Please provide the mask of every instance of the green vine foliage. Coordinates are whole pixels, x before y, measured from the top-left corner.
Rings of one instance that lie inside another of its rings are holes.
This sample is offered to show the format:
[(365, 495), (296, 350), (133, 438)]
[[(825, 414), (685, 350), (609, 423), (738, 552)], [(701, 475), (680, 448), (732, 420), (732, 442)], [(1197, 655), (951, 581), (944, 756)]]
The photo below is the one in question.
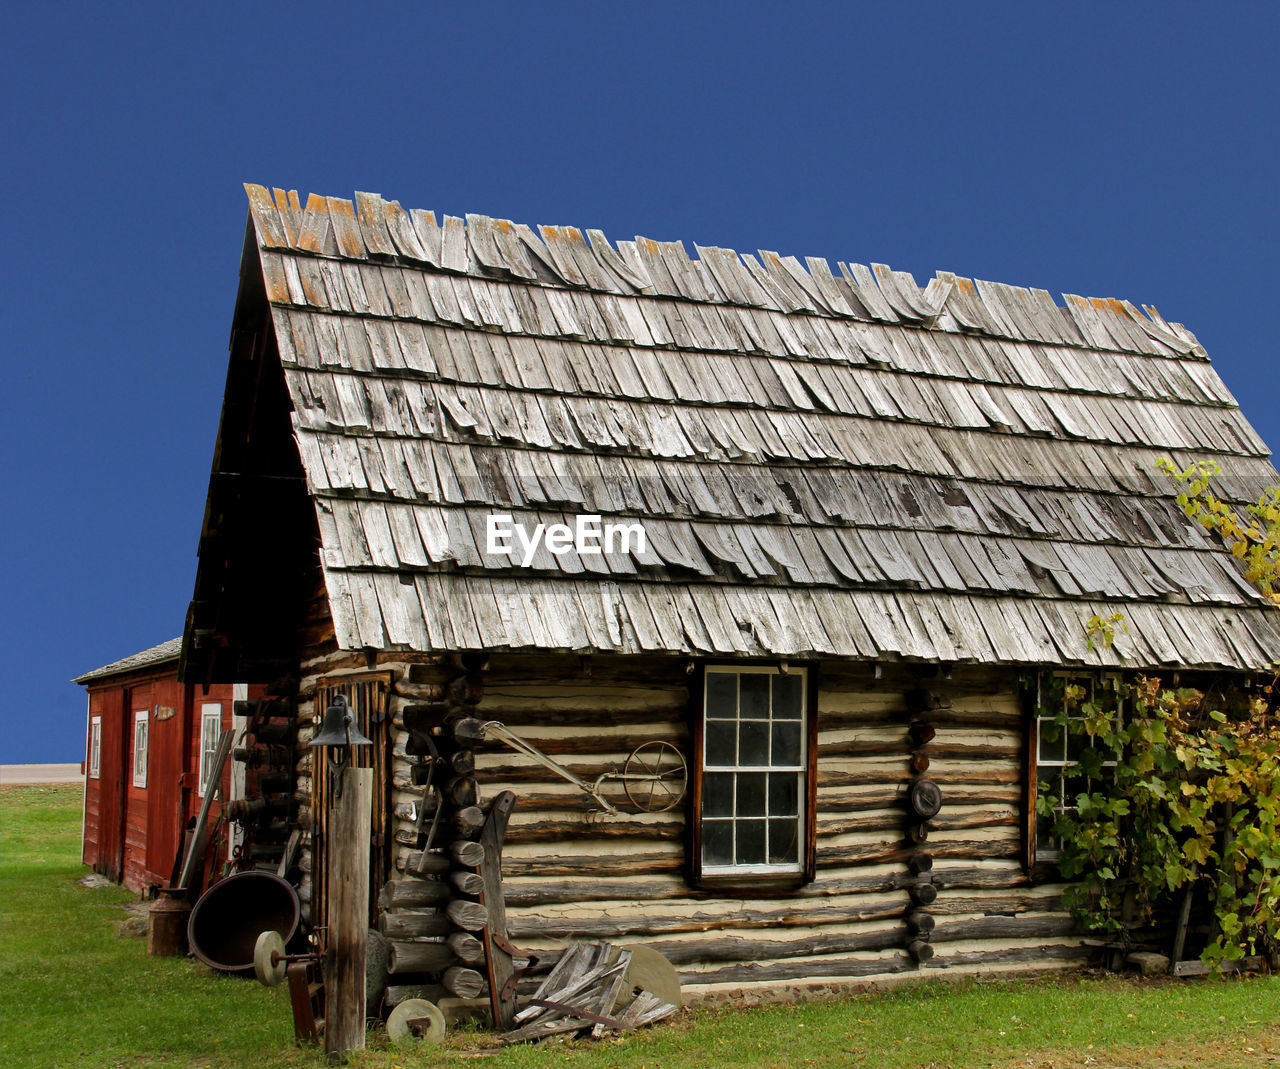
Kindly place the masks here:
[(1206, 881), (1217, 932), (1203, 956), (1211, 962), (1280, 949), (1280, 842), (1275, 835), (1280, 818), (1280, 726), (1266, 698), (1220, 694), (1211, 703), (1201, 691), (1164, 689), (1158, 680), (1143, 677), (1085, 701), (1084, 687), (1057, 679), (1049, 685), (1042, 714), (1077, 737), (1075, 762), (1064, 779), (1083, 788), (1064, 799), (1043, 783), (1037, 802), (1040, 817), (1052, 819), (1062, 876), (1074, 881), (1066, 894), (1071, 912), (1092, 931), (1112, 932), (1141, 927), (1157, 914), (1172, 912), (1181, 891), (1195, 880)]
[(1219, 536), (1229, 551), (1243, 562), (1246, 578), (1271, 600), (1280, 605), (1280, 486), (1270, 487), (1261, 494), (1257, 502), (1247, 505), (1243, 517), (1229, 504), (1219, 499), (1212, 489), (1212, 478), (1220, 472), (1219, 465), (1211, 461), (1200, 461), (1181, 471), (1169, 458), (1159, 458), (1157, 467), (1185, 487), (1177, 496), (1178, 503), (1186, 515)]
[(1207, 881), (1217, 934), (1204, 954), (1209, 962), (1280, 950), (1280, 728), (1267, 695), (1217, 694), (1211, 699), (1197, 690), (1163, 688), (1157, 679), (1141, 678), (1090, 697), (1080, 685), (1059, 679), (1047, 683), (1041, 715), (1076, 737), (1076, 762), (1066, 769), (1066, 782), (1080, 784), (1080, 792), (1062, 799), (1044, 782), (1038, 798), (1039, 816), (1052, 820), (1062, 875), (1074, 881), (1067, 894), (1069, 908), (1090, 930), (1115, 933), (1141, 926), (1156, 914), (1172, 912), (1182, 890), (1195, 879)]
[[(1072, 881), (1067, 906), (1090, 930), (1118, 934), (1173, 917), (1187, 887), (1196, 886), (1198, 903), (1207, 892), (1212, 912), (1211, 937), (1202, 957), (1212, 965), (1249, 954), (1280, 952), (1280, 719), (1277, 715), (1280, 676), (1251, 691), (1242, 679), (1210, 692), (1165, 687), (1157, 678), (1138, 677), (1111, 687), (1086, 687), (1068, 678), (1046, 679), (1042, 687), (1041, 730), (1067, 732), (1070, 760), (1056, 786), (1041, 782), (1037, 805), (1042, 826), (1049, 823), (1061, 873)], [(1160, 468), (1183, 485), (1177, 500), (1187, 516), (1219, 536), (1263, 595), (1280, 604), (1280, 488), (1270, 488), (1242, 516), (1214, 495), (1211, 482), (1218, 468), (1208, 461), (1183, 470), (1162, 459)], [(1089, 646), (1111, 646), (1119, 616), (1088, 621)]]
[(1123, 613), (1116, 611), (1105, 617), (1095, 613), (1085, 624), (1087, 639), (1087, 648), (1091, 651), (1099, 647), (1109, 650), (1114, 644), (1118, 629), (1126, 634), (1128, 630)]

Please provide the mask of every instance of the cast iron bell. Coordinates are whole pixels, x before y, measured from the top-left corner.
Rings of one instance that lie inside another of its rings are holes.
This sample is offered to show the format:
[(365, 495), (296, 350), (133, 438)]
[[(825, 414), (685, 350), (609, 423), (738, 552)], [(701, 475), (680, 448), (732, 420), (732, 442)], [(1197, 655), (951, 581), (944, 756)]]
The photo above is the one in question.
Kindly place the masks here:
[(354, 717), (344, 695), (337, 693), (326, 710), (321, 731), (308, 742), (309, 747), (331, 746), (336, 747), (344, 747), (372, 745), (372, 741), (360, 732), (359, 728), (354, 726)]

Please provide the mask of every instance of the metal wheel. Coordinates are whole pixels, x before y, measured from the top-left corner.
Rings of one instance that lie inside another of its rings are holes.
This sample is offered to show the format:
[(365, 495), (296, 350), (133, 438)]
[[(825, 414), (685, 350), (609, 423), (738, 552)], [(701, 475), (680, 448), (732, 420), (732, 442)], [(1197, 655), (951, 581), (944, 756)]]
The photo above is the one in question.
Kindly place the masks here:
[(677, 1007), (682, 1005), (681, 985), (677, 971), (665, 956), (650, 947), (640, 944), (629, 944), (621, 947), (632, 955), (625, 973), (623, 989), (613, 1011), (624, 1008), (634, 1000), (636, 989), (642, 989)]
[(276, 986), (285, 980), (287, 966), (285, 962), (279, 959), (285, 955), (285, 943), (279, 932), (272, 930), (261, 932), (256, 941), (253, 957), (255, 975), (262, 984), (269, 987)]
[(687, 783), (687, 766), (684, 756), (677, 747), (667, 741), (653, 741), (638, 746), (629, 754), (624, 764), (621, 777), (627, 798), (637, 811), (654, 813), (667, 811), (679, 804), (684, 797)]
[(433, 1003), (423, 999), (409, 999), (395, 1006), (388, 1018), (386, 1026), (388, 1037), (395, 1047), (404, 1048), (420, 1045), (437, 1045), (443, 1041), (446, 1031), (446, 1024), (443, 1012)]

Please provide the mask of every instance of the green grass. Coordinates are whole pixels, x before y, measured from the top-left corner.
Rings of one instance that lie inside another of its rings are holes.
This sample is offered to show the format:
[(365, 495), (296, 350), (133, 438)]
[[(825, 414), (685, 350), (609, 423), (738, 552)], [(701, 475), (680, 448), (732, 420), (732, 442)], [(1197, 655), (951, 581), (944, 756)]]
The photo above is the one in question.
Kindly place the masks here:
[[(710, 1065), (918, 1067), (1249, 1066), (1280, 1063), (1280, 978), (1254, 977), (1223, 981), (1147, 982), (1090, 976), (1042, 979), (915, 984), (884, 993), (792, 1006), (707, 1010), (682, 1015), (675, 1023), (617, 1041), (562, 1043), (497, 1050), (486, 1032), (454, 1031), (442, 1049), (409, 1053), (389, 1050), (380, 1038), (351, 1062), (367, 1069), (483, 1065), (491, 1068), (549, 1066), (678, 1068)], [(189, 960), (146, 958), (143, 940), (115, 932), (129, 894), (117, 888), (89, 890), (80, 885), (78, 787), (14, 788), (0, 790), (0, 1066), (232, 1067), (321, 1066), (317, 1052), (294, 1048), (286, 992), (212, 974)]]
[(80, 787), (8, 787), (0, 791), (0, 1051), (7, 1066), (243, 1066), (296, 1063), (289, 1009), (285, 991), (216, 975), (189, 959), (146, 957), (144, 938), (117, 934), (117, 922), (127, 918), (122, 905), (135, 897), (118, 887), (87, 889), (76, 882), (87, 870), (80, 862)]

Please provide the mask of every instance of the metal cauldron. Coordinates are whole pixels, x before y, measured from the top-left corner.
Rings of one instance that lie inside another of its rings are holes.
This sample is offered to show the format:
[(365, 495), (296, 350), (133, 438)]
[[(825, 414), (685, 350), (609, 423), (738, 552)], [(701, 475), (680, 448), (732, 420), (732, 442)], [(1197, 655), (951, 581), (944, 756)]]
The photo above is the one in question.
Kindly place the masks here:
[(216, 970), (239, 973), (252, 973), (254, 949), (257, 938), (263, 931), (272, 930), (279, 932), (287, 944), (296, 932), (300, 917), (300, 903), (294, 888), (283, 879), (270, 872), (250, 870), (235, 874), (210, 887), (200, 898), (191, 912), (187, 928), (190, 951), (201, 961)]

